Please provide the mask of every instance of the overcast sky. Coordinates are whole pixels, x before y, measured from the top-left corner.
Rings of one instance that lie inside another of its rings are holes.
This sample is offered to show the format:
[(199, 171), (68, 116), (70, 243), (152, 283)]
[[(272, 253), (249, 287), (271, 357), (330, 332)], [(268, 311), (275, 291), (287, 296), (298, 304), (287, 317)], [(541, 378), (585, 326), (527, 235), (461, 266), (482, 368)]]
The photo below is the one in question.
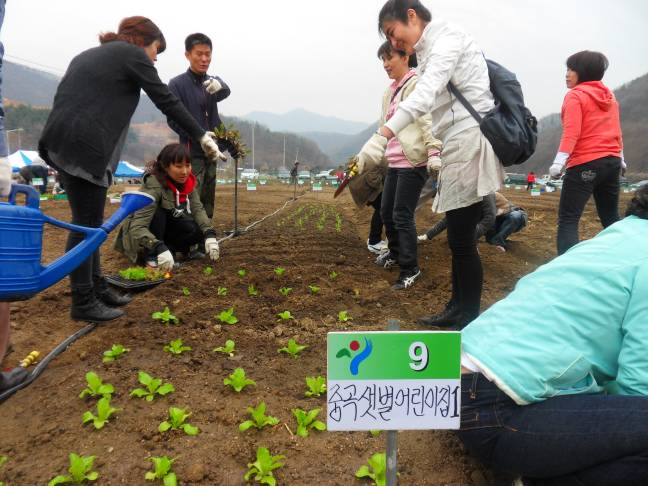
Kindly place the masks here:
[[(99, 31), (115, 30), (121, 18), (133, 15), (149, 16), (163, 30), (169, 47), (158, 59), (157, 67), (164, 81), (186, 70), (183, 41), (187, 34), (201, 30), (214, 41), (214, 56), (210, 73), (219, 75), (230, 85), (233, 95), (220, 106), (224, 114), (241, 116), (255, 109), (281, 113), (297, 108), (368, 123), (378, 118), (381, 95), (388, 80), (375, 53), (382, 41), (377, 32), (377, 16), (383, 0), (185, 0), (178, 2), (155, 0), (8, 0), (2, 37), (9, 60), (39, 63), (63, 72), (74, 55), (96, 44)], [(539, 116), (559, 111), (564, 93), (564, 61), (568, 55), (583, 49), (600, 50), (608, 56), (611, 64), (604, 82), (614, 88), (648, 72), (648, 2), (644, 0), (431, 0), (424, 2), (434, 14), (460, 24), (476, 39), (487, 55), (517, 73), (532, 111)]]

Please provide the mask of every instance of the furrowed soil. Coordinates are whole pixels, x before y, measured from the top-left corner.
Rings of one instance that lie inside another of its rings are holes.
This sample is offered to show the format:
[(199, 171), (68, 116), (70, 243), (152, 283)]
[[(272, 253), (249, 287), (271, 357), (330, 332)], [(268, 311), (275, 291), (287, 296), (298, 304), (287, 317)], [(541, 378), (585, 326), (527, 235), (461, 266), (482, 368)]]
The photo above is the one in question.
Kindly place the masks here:
[[(372, 436), (367, 432), (340, 433), (312, 432), (308, 438), (297, 437), (291, 409), (323, 408), (319, 418), (326, 421), (326, 397), (305, 399), (305, 376), (326, 376), (326, 333), (334, 330), (385, 330), (388, 319), (397, 318), (405, 330), (417, 330), (416, 318), (442, 309), (450, 296), (450, 255), (445, 234), (419, 246), (423, 276), (411, 290), (398, 293), (389, 289), (398, 273), (376, 267), (365, 246), (371, 210), (357, 210), (347, 193), (334, 201), (330, 187), (319, 193), (299, 191), (300, 198), (243, 235), (221, 243), (221, 257), (210, 277), (202, 273), (209, 261), (184, 263), (169, 281), (149, 291), (137, 294), (121, 319), (98, 327), (53, 361), (37, 381), (0, 405), (0, 454), (9, 457), (0, 474), (6, 485), (44, 485), (56, 475), (67, 473), (69, 452), (96, 456), (94, 467), (100, 474), (98, 485), (145, 485), (144, 475), (151, 467), (150, 456), (177, 458), (173, 468), (182, 484), (207, 485), (242, 485), (247, 464), (254, 461), (257, 446), (267, 446), (273, 454), (285, 454), (285, 466), (275, 471), (278, 484), (303, 485), (337, 485), (370, 484), (354, 478), (354, 473), (373, 453), (385, 451), (386, 435)], [(484, 266), (483, 309), (511, 292), (518, 279), (554, 257), (558, 193), (532, 197), (523, 190), (506, 190), (506, 196), (529, 211), (528, 228), (512, 237), (510, 251), (503, 254), (483, 242), (479, 246)], [(467, 455), (451, 431), (399, 432), (399, 480), (402, 485), (458, 485), (481, 484), (492, 475)], [(27, 301), (11, 304), (13, 351), (1, 365), (12, 368), (33, 349), (45, 353), (84, 325), (69, 319), (70, 294), (65, 280)], [(111, 405), (121, 409), (101, 431), (81, 424), (83, 412), (95, 409), (96, 400), (77, 398), (85, 384), (85, 374), (92, 369), (116, 389)], [(240, 192), (239, 225), (243, 227), (277, 210), (293, 197), (293, 190), (284, 185), (258, 186), (258, 192)], [(176, 392), (150, 402), (128, 397), (137, 385), (138, 370), (174, 384)], [(192, 438), (178, 432), (158, 433), (158, 427), (171, 405), (191, 410), (190, 423), (200, 428), (200, 435)], [(238, 432), (238, 424), (248, 418), (245, 408), (266, 402), (268, 415), (276, 416), (281, 424), (259, 431)], [(220, 234), (232, 227), (232, 186), (218, 187), (215, 225)], [(67, 233), (47, 226), (44, 238), (44, 261), (52, 261), (62, 253)], [(102, 248), (103, 268), (108, 275), (131, 265), (112, 249), (114, 233)], [(239, 366), (258, 384), (237, 394), (223, 385), (223, 379)], [(591, 203), (581, 223), (581, 238), (590, 238), (601, 229)], [(65, 201), (47, 201), (41, 206), (47, 214), (68, 222), (70, 213)], [(291, 338), (309, 346), (297, 360), (277, 352)], [(102, 353), (114, 344), (122, 344), (131, 351), (110, 364), (102, 364)], [(182, 324), (168, 326), (151, 319), (151, 314), (167, 306)], [(180, 356), (171, 356), (162, 346), (179, 337), (193, 350)], [(427, 207), (416, 216), (419, 233), (429, 228), (438, 217)], [(214, 316), (232, 306), (239, 321), (236, 325), (220, 324)], [(211, 351), (229, 339), (235, 340), (237, 352), (233, 358)], [(354, 320), (342, 324), (336, 321), (340, 310), (346, 310)], [(277, 313), (290, 310), (295, 319), (278, 323)], [(281, 286), (294, 289), (286, 298), (278, 293)], [(249, 297), (247, 289), (253, 283), (260, 296)], [(335, 214), (343, 218), (340, 232), (335, 229)], [(320, 286), (317, 296), (309, 293), (308, 284)], [(227, 287), (227, 296), (217, 296), (217, 287)], [(280, 278), (273, 269), (280, 266), (287, 270)], [(323, 213), (325, 229), (316, 228)], [(181, 288), (188, 287), (190, 295), (184, 296)], [(339, 275), (334, 281), (329, 276), (332, 271)], [(108, 204), (106, 215), (116, 208)], [(236, 273), (245, 268), (244, 278)]]

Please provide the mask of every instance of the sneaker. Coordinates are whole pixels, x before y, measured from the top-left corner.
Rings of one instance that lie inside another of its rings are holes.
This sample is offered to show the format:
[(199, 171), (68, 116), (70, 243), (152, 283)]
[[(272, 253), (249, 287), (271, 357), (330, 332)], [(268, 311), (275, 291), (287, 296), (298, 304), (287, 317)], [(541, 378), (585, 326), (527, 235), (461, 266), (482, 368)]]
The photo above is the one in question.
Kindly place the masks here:
[(394, 267), (398, 263), (397, 260), (391, 252), (387, 251), (378, 256), (375, 261), (375, 264), (386, 269)]
[(388, 245), (386, 241), (379, 241), (378, 243), (372, 244), (369, 243), (369, 240), (367, 240), (367, 249), (371, 252), (375, 254), (379, 255), (388, 250)]
[(418, 235), (417, 239), (419, 242), (428, 241), (429, 239), (427, 235), (428, 234), (421, 234), (423, 235)]
[(419, 277), (420, 277), (421, 273), (420, 269), (418, 267), (407, 271), (402, 271), (399, 277), (395, 283), (392, 287), (393, 290), (404, 290), (412, 286)]

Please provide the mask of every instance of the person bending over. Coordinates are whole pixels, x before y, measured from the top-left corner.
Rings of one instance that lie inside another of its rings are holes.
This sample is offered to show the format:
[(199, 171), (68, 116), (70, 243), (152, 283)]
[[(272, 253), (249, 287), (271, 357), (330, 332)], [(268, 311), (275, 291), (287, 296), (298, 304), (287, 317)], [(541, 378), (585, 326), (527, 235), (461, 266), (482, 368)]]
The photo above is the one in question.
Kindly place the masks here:
[(462, 385), (460, 438), (469, 452), (493, 469), (521, 477), (515, 484), (548, 486), (571, 485), (603, 486), (648, 484), (648, 297), (648, 186), (636, 192), (627, 210), (626, 218), (610, 226), (593, 239), (583, 242), (520, 280), (512, 293), (486, 311), (462, 331)]
[(520, 231), (525, 227), (528, 222), (528, 216), (526, 211), (522, 208), (508, 201), (501, 193), (495, 193), (496, 199), (496, 215), (494, 227), (486, 233), (486, 241), (490, 244), (496, 246), (500, 251), (506, 252), (508, 248), (508, 243), (507, 239), (510, 235)]
[(196, 187), (196, 178), (191, 169), (190, 155), (185, 146), (176, 143), (165, 146), (155, 161), (149, 164), (140, 190), (149, 194), (155, 198), (155, 203), (140, 210), (127, 218), (120, 228), (114, 248), (123, 253), (133, 262), (143, 262), (164, 272), (172, 270), (178, 251), (188, 256), (191, 246), (204, 243), (205, 253), (215, 262), (219, 257), (219, 246), (214, 229), (201, 203)]

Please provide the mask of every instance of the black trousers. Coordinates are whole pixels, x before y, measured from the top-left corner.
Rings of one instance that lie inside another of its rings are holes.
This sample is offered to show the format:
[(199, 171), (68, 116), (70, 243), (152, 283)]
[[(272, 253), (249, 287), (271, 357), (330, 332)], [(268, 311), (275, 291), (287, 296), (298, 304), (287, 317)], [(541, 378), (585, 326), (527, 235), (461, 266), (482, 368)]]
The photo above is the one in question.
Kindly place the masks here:
[(417, 235), (414, 217), (416, 206), (422, 189), (428, 177), (426, 166), (416, 168), (392, 168), (388, 169), (384, 185), (382, 196), (381, 214), (385, 227), (386, 234), (388, 239), (389, 250), (397, 260), (402, 271), (408, 271), (418, 267), (417, 248)]
[(374, 210), (370, 224), (369, 241), (368, 241), (371, 245), (379, 243), (382, 239), (383, 225), (383, 221), (381, 215), (382, 193), (376, 197), (376, 199), (369, 204)]
[(482, 203), (478, 202), (470, 206), (453, 210), (446, 211), (448, 244), (452, 253), (452, 301), (458, 306), (468, 320), (472, 320), (479, 315), (481, 295), (483, 282), (483, 271), (475, 237), (476, 227), (481, 218), (482, 210)]
[(584, 209), (590, 197), (593, 194), (601, 224), (605, 228), (620, 220), (618, 208), (621, 164), (620, 158), (611, 156), (594, 160), (568, 169), (564, 177), (559, 206), (557, 245), (558, 254), (560, 255), (579, 242), (578, 226)]
[(197, 223), (188, 215), (184, 215), (180, 217), (174, 217), (172, 212), (158, 207), (149, 226), (150, 231), (159, 240), (163, 242), (172, 253), (180, 252), (185, 254), (189, 252), (189, 248), (193, 245), (204, 242), (204, 236)]
[[(59, 172), (60, 178), (66, 190), (72, 215), (72, 223), (77, 225), (94, 228), (102, 226), (107, 192), (107, 188), (93, 184), (85, 180), (68, 174), (64, 172)], [(90, 290), (93, 286), (93, 278), (99, 278), (102, 274), (100, 264), (100, 253), (99, 248), (69, 275), (72, 291), (83, 291)], [(81, 233), (71, 232), (68, 237), (66, 251), (71, 250), (86, 237)]]

